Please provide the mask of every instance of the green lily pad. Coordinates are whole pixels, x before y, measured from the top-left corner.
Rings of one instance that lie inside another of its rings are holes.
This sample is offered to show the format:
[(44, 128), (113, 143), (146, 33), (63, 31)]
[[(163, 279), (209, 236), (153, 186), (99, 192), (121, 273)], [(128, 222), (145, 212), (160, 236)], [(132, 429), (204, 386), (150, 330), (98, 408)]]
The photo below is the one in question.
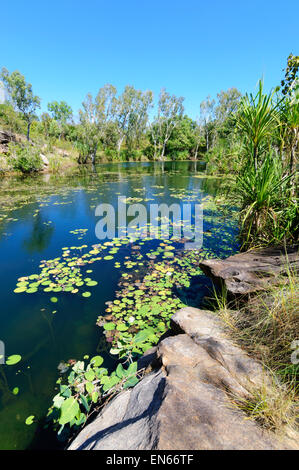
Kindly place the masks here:
[(91, 293), (87, 291), (85, 292), (83, 292), (82, 295), (83, 297), (87, 297), (86, 298), (91, 296)]
[(22, 358), (21, 355), (15, 354), (16, 355), (12, 355), (7, 358), (6, 363), (8, 365), (14, 365), (21, 361)]
[(26, 426), (27, 425), (31, 425), (34, 421), (35, 417), (34, 415), (31, 415), (27, 417), (25, 421)]

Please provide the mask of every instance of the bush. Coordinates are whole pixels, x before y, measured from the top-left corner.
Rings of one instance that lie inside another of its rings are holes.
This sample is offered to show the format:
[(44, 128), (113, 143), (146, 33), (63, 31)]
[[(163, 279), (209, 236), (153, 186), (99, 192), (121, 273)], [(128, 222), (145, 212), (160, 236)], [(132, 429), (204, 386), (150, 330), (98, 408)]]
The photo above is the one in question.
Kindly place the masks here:
[(298, 230), (297, 207), (297, 201), (292, 195), (290, 189), (290, 175), (284, 175), (283, 165), (278, 156), (272, 153), (267, 155), (260, 167), (256, 170), (253, 163), (247, 163), (246, 165), (237, 177), (235, 186), (232, 195), (237, 197), (237, 199), (241, 204), (241, 233), (245, 248), (259, 244), (275, 243), (280, 242), (284, 239), (291, 241)]
[(61, 168), (62, 161), (61, 158), (56, 155), (53, 155), (49, 160), (49, 168), (52, 173), (58, 173)]
[(9, 160), (11, 165), (14, 170), (20, 171), (25, 174), (40, 171), (43, 167), (43, 163), (41, 158), (39, 149), (33, 147), (29, 144), (23, 146), (17, 145), (11, 145), (10, 143), (9, 150)]

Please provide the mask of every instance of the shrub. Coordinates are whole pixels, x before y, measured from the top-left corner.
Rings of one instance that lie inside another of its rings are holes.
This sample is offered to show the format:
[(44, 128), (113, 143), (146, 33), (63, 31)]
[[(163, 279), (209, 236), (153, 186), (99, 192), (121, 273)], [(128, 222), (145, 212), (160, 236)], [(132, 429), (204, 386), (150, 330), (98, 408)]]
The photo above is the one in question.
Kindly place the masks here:
[(241, 233), (245, 248), (258, 244), (263, 244), (279, 242), (284, 239), (291, 240), (294, 236), (296, 232), (296, 218), (297, 214), (296, 205), (296, 201), (290, 191), (290, 176), (284, 174), (282, 163), (277, 155), (272, 153), (267, 155), (258, 169), (255, 169), (253, 162), (245, 166), (238, 176), (234, 188), (234, 195), (241, 204)]
[(62, 163), (61, 158), (56, 155), (53, 155), (49, 160), (49, 168), (51, 172), (56, 173), (61, 169), (61, 165)]
[(43, 167), (43, 163), (41, 158), (39, 149), (33, 147), (29, 144), (20, 146), (21, 145), (9, 145), (9, 159), (13, 169), (21, 172), (25, 174), (40, 171)]

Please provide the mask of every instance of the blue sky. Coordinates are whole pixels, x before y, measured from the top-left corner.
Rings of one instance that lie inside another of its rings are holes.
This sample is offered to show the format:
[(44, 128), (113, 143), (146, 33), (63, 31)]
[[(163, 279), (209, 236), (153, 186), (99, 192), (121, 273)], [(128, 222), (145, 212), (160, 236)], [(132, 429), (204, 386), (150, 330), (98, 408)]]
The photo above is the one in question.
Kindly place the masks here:
[(139, 89), (152, 89), (157, 99), (160, 88), (165, 87), (169, 92), (185, 97), (185, 110), (193, 119), (198, 115), (200, 102), (209, 94), (214, 97), (220, 90), (235, 86), (243, 92), (253, 91), (259, 78), (263, 76), (267, 90), (280, 83), (289, 52), (299, 55), (299, 2), (294, 0), (286, 2), (274, 0), (221, 0), (73, 0), (14, 0), (10, 2), (1, 2), (0, 53), (0, 67), (4, 66), (11, 71), (17, 69), (32, 83), (34, 92), (42, 98), (42, 110), (46, 110), (47, 102), (54, 100), (66, 100), (77, 112), (87, 92), (95, 93), (106, 83), (112, 83), (120, 92), (127, 83)]

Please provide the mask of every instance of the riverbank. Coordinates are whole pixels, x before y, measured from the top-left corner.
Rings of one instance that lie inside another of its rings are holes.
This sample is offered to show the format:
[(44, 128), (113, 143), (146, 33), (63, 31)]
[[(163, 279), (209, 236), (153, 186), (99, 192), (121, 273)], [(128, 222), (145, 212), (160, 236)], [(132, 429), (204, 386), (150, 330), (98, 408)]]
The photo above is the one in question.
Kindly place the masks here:
[[(172, 317), (169, 337), (164, 339), (153, 349), (149, 350), (139, 363), (139, 367), (146, 369), (147, 374), (133, 389), (122, 392), (107, 405), (94, 421), (81, 431), (69, 449), (108, 449), (113, 450), (132, 449), (188, 450), (203, 449), (298, 449), (298, 430), (296, 426), (296, 386), (294, 382), (298, 371), (296, 365), (292, 363), (292, 341), (298, 333), (298, 287), (290, 282), (290, 271), (295, 278), (298, 265), (298, 251), (295, 247), (292, 251), (292, 260), (290, 264), (282, 249), (276, 254), (276, 261), (274, 269), (269, 268), (265, 254), (259, 253), (260, 261), (264, 255), (263, 273), (267, 272), (268, 290), (262, 289), (263, 300), (257, 292), (262, 290), (260, 285), (254, 290), (251, 286), (247, 293), (250, 297), (250, 302), (241, 301), (240, 296), (234, 298), (234, 305), (229, 308), (225, 302), (214, 312), (187, 307), (180, 310)], [(280, 266), (281, 282), (269, 291), (269, 276), (277, 279), (277, 266)], [(230, 259), (247, 256), (247, 262), (253, 264), (257, 257), (256, 251), (231, 257)], [(255, 329), (254, 340), (244, 343), (244, 336), (248, 337), (249, 326)], [(284, 356), (279, 363), (272, 348), (281, 351), (283, 345)], [(285, 367), (293, 378), (277, 374), (287, 360)], [(250, 318), (247, 310), (255, 305), (255, 316)], [(285, 301), (288, 306), (288, 322), (284, 314)], [(200, 264), (212, 264), (213, 259)], [(277, 294), (283, 302), (277, 304)], [(240, 259), (239, 267), (246, 270)], [(259, 348), (264, 351), (262, 355), (257, 354)], [(249, 346), (255, 343), (255, 351)], [(217, 260), (224, 266), (226, 262)], [(276, 337), (269, 335), (270, 330)], [(247, 323), (246, 329), (244, 323), (246, 317)]]
[[(49, 141), (45, 140), (41, 141), (38, 137), (28, 142), (25, 136), (21, 134), (17, 134), (0, 127), (0, 175), (12, 176), (21, 174), (34, 175), (40, 173), (61, 174), (66, 173), (70, 170), (75, 170), (81, 167), (92, 166), (103, 164), (134, 163), (139, 162), (143, 163), (164, 162), (164, 163), (174, 161), (166, 156), (161, 160), (155, 160), (143, 153), (134, 154), (134, 152), (120, 155), (113, 155), (101, 150), (97, 152), (96, 160), (92, 165), (89, 161), (81, 164), (78, 150), (69, 142), (62, 140)], [(187, 161), (191, 161), (203, 168), (206, 166), (206, 162), (201, 161), (190, 155), (189, 159), (184, 158), (179, 160), (180, 162)]]

